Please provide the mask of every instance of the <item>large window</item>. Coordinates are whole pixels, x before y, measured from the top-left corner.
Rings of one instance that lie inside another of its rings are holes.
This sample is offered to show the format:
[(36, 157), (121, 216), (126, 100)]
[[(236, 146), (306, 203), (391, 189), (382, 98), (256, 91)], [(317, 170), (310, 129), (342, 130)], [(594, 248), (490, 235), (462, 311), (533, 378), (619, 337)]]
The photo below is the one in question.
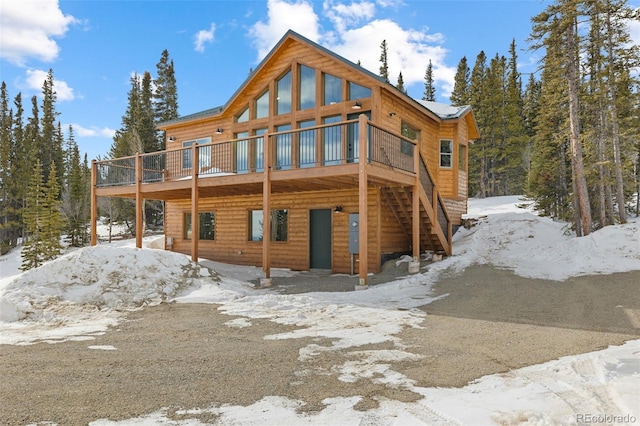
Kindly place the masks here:
[[(215, 234), (215, 212), (201, 212), (199, 215), (199, 229), (198, 238), (201, 240), (214, 240)], [(192, 217), (191, 213), (184, 213), (184, 219), (183, 236), (185, 240), (190, 240), (192, 237)]]
[[(198, 154), (199, 158), (200, 170), (205, 169), (211, 166), (211, 146), (207, 146), (205, 147), (201, 147)], [(185, 149), (182, 152), (182, 169), (192, 169), (192, 151)], [(187, 141), (183, 141), (182, 146), (183, 148), (187, 148), (193, 146), (194, 144), (199, 145), (209, 144), (211, 141), (211, 137), (207, 137)]]
[(298, 104), (300, 110), (315, 108), (316, 92), (316, 70), (300, 64), (299, 69), (299, 97)]
[[(402, 121), (401, 128), (401, 134), (408, 139), (415, 141), (419, 141), (420, 135), (420, 131), (414, 128), (408, 124)], [(400, 148), (401, 152), (407, 155), (413, 156), (413, 145), (405, 140), (401, 140)]]
[(354, 100), (371, 97), (371, 89), (357, 84), (349, 81), (349, 100)]
[(292, 88), (292, 75), (290, 70), (276, 82), (276, 115), (290, 113), (291, 111), (291, 102), (292, 96), (291, 92)]
[[(323, 128), (324, 156), (324, 165), (333, 165), (341, 163), (342, 153), (342, 128), (339, 124), (335, 126), (327, 127)], [(327, 124), (342, 122), (342, 117), (339, 115), (324, 118), (322, 123)]]
[[(257, 172), (262, 172), (264, 168), (264, 137), (254, 138), (253, 145), (253, 158), (255, 170)], [(255, 130), (255, 135), (263, 135), (268, 130), (264, 128)]]
[[(292, 137), (291, 133), (281, 134), (276, 136), (276, 169), (290, 169), (292, 162)], [(286, 124), (275, 127), (276, 132), (285, 132), (291, 130), (291, 124)]]
[(240, 123), (241, 122), (245, 122), (249, 120), (249, 108), (246, 108), (240, 112), (236, 118), (236, 122)]
[(236, 173), (248, 173), (249, 169), (249, 142), (246, 138), (249, 136), (248, 132), (240, 132), (235, 134), (235, 138), (239, 139), (236, 143), (236, 153), (235, 151), (236, 159)]
[(342, 101), (342, 80), (329, 74), (323, 74), (323, 105), (329, 105), (338, 103)]
[(452, 166), (453, 145), (453, 141), (449, 140), (440, 140), (440, 167), (447, 168), (451, 168)]
[(256, 110), (255, 114), (257, 119), (267, 117), (269, 116), (269, 92), (268, 90), (262, 94), (256, 101)]
[[(299, 167), (303, 168), (308, 167), (313, 167), (315, 164), (315, 159), (316, 155), (315, 150), (316, 145), (315, 140), (315, 134), (316, 130), (306, 130), (298, 133), (299, 141)], [(315, 126), (315, 120), (300, 121), (297, 126), (301, 129)]]
[[(288, 241), (288, 210), (284, 209), (280, 210), (271, 210), (270, 231), (270, 241)], [(262, 210), (253, 210), (249, 212), (249, 241), (263, 241), (263, 225), (264, 223)]]

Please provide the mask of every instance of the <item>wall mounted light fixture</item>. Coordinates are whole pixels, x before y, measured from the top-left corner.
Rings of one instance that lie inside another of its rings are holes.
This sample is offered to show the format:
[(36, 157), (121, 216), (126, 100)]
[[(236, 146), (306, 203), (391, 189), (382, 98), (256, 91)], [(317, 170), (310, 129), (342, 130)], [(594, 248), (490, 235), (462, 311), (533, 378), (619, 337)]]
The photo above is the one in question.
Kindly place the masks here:
[(173, 142), (174, 141), (176, 140), (176, 137), (174, 136), (169, 136), (168, 140)]
[(223, 129), (221, 128), (217, 128), (215, 132), (215, 134), (221, 134), (223, 133)]
[(390, 111), (389, 116), (392, 117), (396, 116), (396, 113), (395, 112), (391, 112)]
[(334, 209), (334, 213), (341, 213), (343, 211), (343, 207), (340, 205), (336, 205)]
[(362, 105), (359, 101), (356, 101), (352, 107), (352, 109), (356, 109), (357, 110), (361, 109)]

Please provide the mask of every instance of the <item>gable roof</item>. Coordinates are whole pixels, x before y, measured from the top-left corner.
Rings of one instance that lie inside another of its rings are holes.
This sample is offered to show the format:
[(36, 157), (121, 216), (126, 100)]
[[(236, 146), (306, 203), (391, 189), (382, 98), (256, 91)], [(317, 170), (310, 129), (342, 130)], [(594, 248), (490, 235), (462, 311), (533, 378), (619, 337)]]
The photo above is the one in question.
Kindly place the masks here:
[(442, 120), (452, 119), (456, 119), (461, 117), (471, 110), (470, 106), (455, 107), (442, 103), (418, 100), (412, 98), (391, 84), (387, 82), (381, 77), (307, 38), (292, 30), (288, 30), (273, 48), (250, 74), (224, 105), (187, 115), (186, 115), (157, 124), (159, 128), (175, 124), (220, 115), (235, 98), (242, 92), (252, 79), (273, 57), (285, 43), (288, 39), (295, 39), (300, 42), (307, 44), (342, 63), (345, 65), (353, 68), (393, 90), (400, 95), (415, 103)]

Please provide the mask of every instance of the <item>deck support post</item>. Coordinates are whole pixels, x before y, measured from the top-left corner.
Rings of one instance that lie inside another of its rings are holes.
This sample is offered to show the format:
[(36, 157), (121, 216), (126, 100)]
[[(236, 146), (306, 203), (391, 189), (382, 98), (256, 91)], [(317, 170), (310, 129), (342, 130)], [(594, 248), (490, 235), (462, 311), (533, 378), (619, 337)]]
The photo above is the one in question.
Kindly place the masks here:
[(192, 144), (192, 177), (191, 181), (192, 185), (191, 190), (191, 257), (193, 262), (197, 262), (199, 257), (199, 191), (198, 186), (199, 164), (199, 152), (197, 144)]
[(262, 253), (262, 268), (265, 276), (260, 282), (260, 287), (266, 287), (271, 285), (270, 267), (271, 260), (270, 256), (271, 236), (271, 188), (272, 152), (272, 147), (270, 143), (270, 138), (267, 131), (263, 136), (264, 140), (263, 145), (263, 163), (264, 167), (263, 174), (263, 230)]
[(367, 147), (368, 132), (367, 131), (368, 120), (366, 115), (360, 113), (358, 125), (358, 130), (359, 138), (358, 142), (359, 146), (359, 243), (359, 286), (367, 286), (368, 268), (368, 187), (368, 165), (369, 157)]
[(91, 167), (91, 196), (90, 204), (91, 202), (90, 211), (90, 245), (93, 246), (97, 245), (97, 222), (98, 218), (97, 209), (97, 197), (96, 193), (97, 177), (97, 164), (96, 160), (92, 160)]
[(143, 218), (144, 212), (144, 201), (142, 197), (142, 158), (139, 153), (136, 153), (135, 158), (135, 176), (136, 182), (135, 209), (136, 231), (136, 248), (142, 248), (142, 242), (144, 222)]
[(414, 145), (414, 162), (415, 182), (412, 193), (412, 261), (410, 265), (410, 272), (415, 271), (417, 262), (417, 268), (419, 271), (420, 255), (420, 192), (420, 184), (421, 186), (419, 171), (420, 173), (419, 162), (419, 158), (420, 154), (418, 145)]

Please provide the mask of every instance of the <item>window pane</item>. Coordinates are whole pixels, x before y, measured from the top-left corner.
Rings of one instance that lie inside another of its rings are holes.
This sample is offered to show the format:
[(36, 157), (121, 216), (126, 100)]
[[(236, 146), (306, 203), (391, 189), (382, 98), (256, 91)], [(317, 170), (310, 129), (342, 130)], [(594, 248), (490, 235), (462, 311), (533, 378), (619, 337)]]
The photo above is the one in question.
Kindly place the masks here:
[[(199, 214), (199, 239), (204, 240), (214, 240), (215, 230), (215, 213), (211, 212), (204, 212)], [(184, 213), (184, 222), (183, 235), (184, 239), (189, 240), (192, 238), (192, 218), (191, 213)]]
[[(236, 173), (247, 173), (249, 169), (249, 140), (239, 140), (236, 144)], [(236, 134), (236, 139), (242, 139), (248, 137), (248, 132), (241, 132)]]
[[(291, 169), (291, 154), (292, 136), (289, 132), (288, 134), (278, 135), (276, 137), (276, 169)], [(284, 125), (276, 126), (276, 132), (279, 132), (291, 130), (291, 125), (289, 124)]]
[[(315, 163), (315, 130), (307, 130), (299, 133), (299, 166), (302, 168), (309, 167), (313, 167)], [(307, 128), (315, 126), (315, 120), (301, 121), (298, 126), (300, 128)]]
[(261, 118), (268, 117), (269, 113), (269, 92), (268, 90), (256, 100), (256, 118)]
[(214, 240), (215, 221), (215, 217), (213, 212), (206, 213), (199, 213), (199, 238), (203, 240)]
[(353, 100), (371, 97), (371, 89), (365, 87), (349, 81), (349, 100)]
[[(342, 156), (341, 150), (342, 134), (342, 127), (338, 124), (337, 126), (327, 127), (323, 130), (324, 135), (323, 139), (324, 145), (324, 164), (326, 165), (339, 164)], [(331, 116), (323, 119), (324, 124), (336, 123), (342, 121), (342, 116)]]
[(452, 141), (448, 140), (440, 140), (440, 167), (451, 167), (452, 163)]
[(276, 86), (276, 114), (283, 114), (291, 112), (291, 105), (292, 75), (290, 70), (282, 78), (277, 81)]
[[(271, 212), (270, 225), (271, 241), (288, 241), (288, 210), (272, 210)], [(263, 241), (263, 210), (254, 210), (249, 212), (249, 241)]]
[(236, 121), (239, 123), (248, 121), (249, 117), (249, 109), (247, 108), (244, 110), (237, 116)]
[(324, 85), (323, 104), (328, 105), (338, 103), (342, 101), (342, 80), (329, 74), (324, 74)]
[(249, 212), (249, 241), (262, 241), (263, 237), (263, 228), (262, 230), (263, 222), (263, 210), (255, 210)]
[(301, 110), (313, 108), (315, 107), (315, 92), (316, 88), (315, 81), (316, 70), (302, 65), (299, 67), (300, 73), (299, 100), (299, 109)]
[(271, 210), (271, 241), (288, 241), (288, 210)]
[[(191, 150), (187, 149), (183, 149), (182, 152), (182, 168), (184, 169), (188, 169), (192, 168), (192, 154)], [(183, 148), (188, 148), (192, 146), (195, 142), (196, 141), (185, 141), (181, 144)]]
[[(254, 139), (253, 158), (255, 170), (258, 172), (262, 172), (264, 167), (264, 137)], [(267, 129), (255, 129), (255, 135), (263, 135)]]

